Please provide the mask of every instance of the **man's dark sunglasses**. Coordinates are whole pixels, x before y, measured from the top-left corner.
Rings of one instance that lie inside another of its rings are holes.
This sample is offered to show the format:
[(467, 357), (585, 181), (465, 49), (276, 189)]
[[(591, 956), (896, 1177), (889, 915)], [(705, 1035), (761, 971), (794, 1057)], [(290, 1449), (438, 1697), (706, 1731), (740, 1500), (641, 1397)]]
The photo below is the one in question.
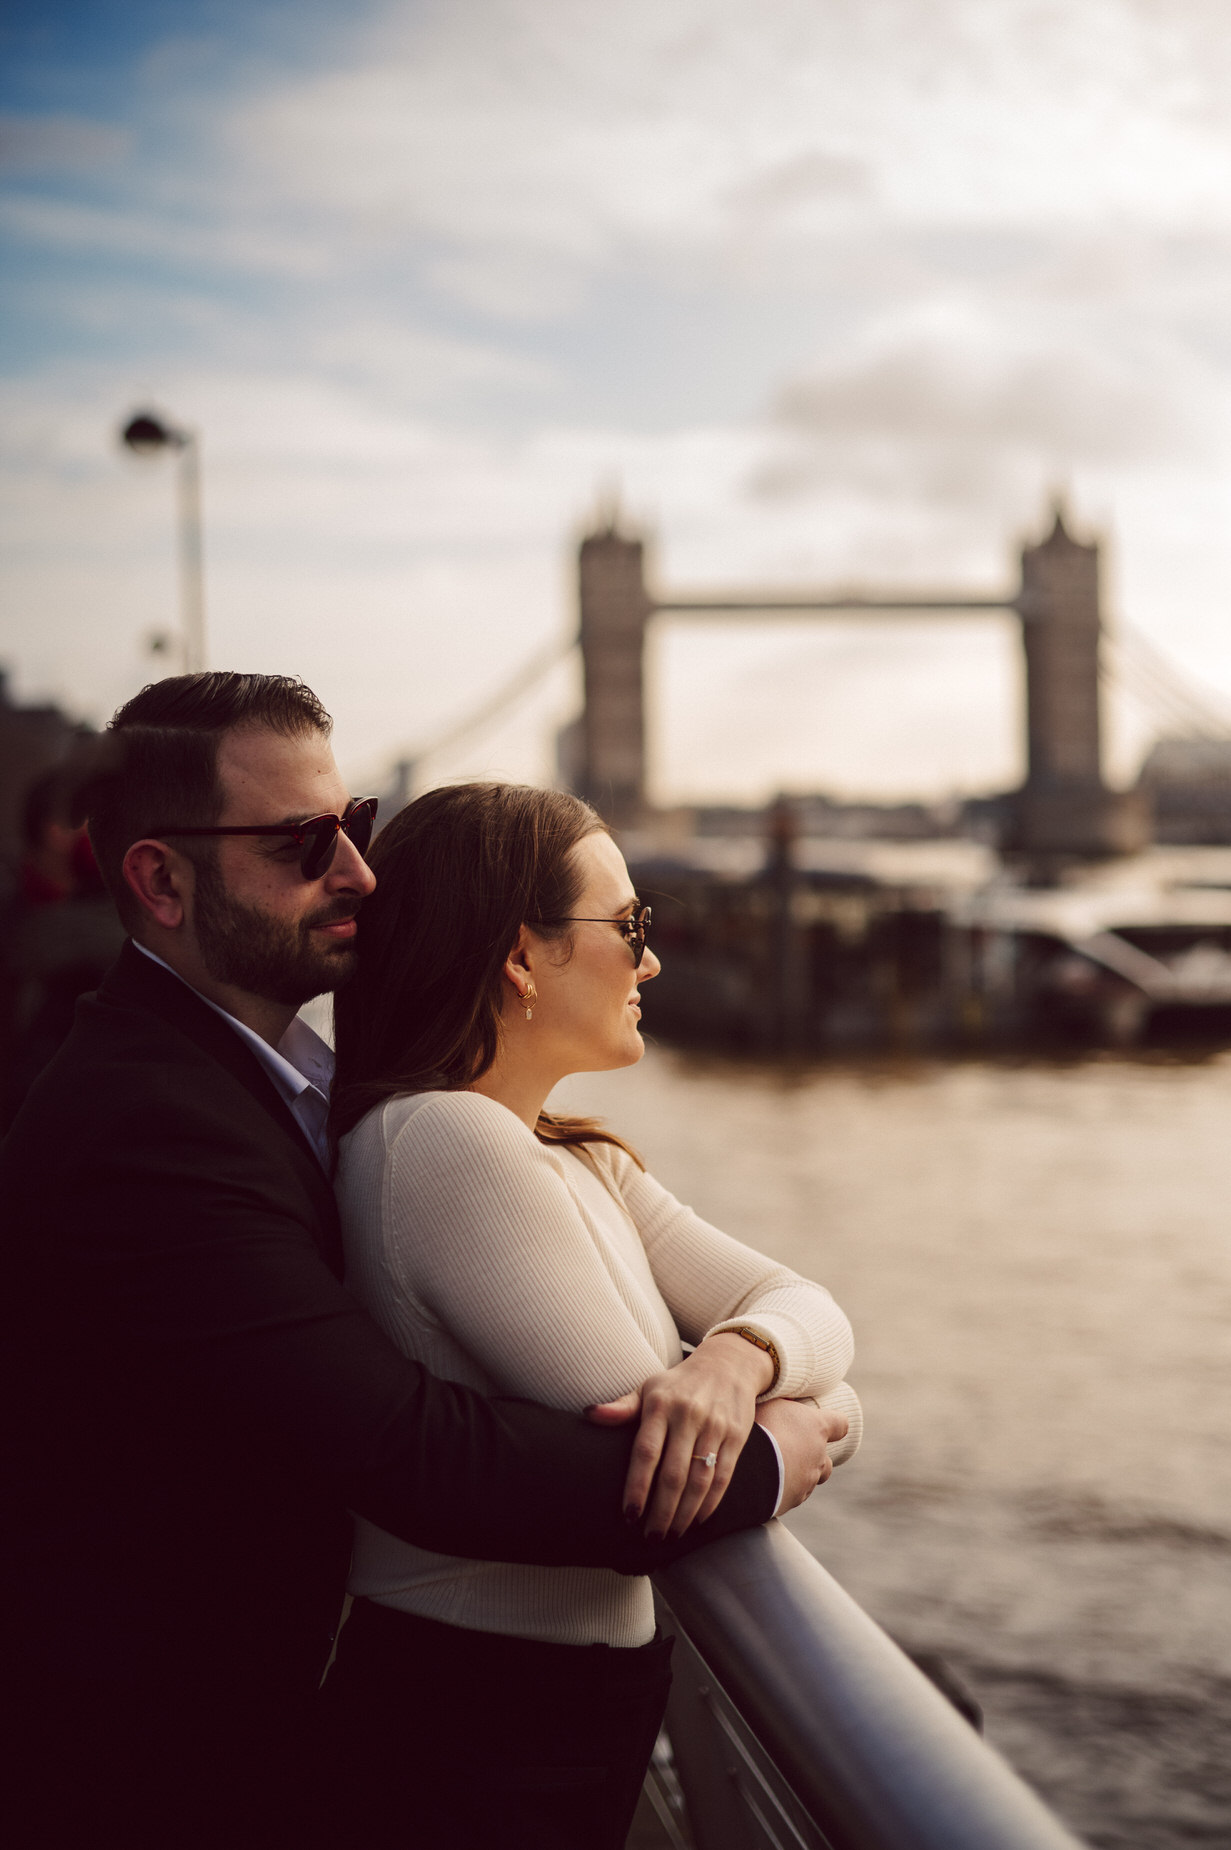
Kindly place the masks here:
[(377, 797), (353, 802), (342, 817), (330, 814), (314, 817), (297, 824), (196, 827), (167, 826), (151, 831), (152, 836), (288, 836), (300, 849), (300, 870), (306, 880), (317, 880), (328, 870), (335, 856), (339, 834), (344, 833), (360, 855), (365, 855), (371, 841), (378, 804)]
[(626, 919), (612, 918), (602, 919), (570, 917), (537, 921), (537, 923), (551, 925), (574, 922), (613, 923), (620, 931), (634, 957), (634, 969), (639, 969), (643, 959), (647, 937), (652, 921), (652, 908), (647, 905), (636, 910)]

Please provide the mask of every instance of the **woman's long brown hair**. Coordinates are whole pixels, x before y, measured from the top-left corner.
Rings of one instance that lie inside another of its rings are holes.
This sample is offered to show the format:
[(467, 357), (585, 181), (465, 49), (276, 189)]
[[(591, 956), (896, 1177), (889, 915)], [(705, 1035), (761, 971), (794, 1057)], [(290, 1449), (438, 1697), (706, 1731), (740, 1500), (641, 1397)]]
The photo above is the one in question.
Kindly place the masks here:
[[(378, 884), (360, 912), (358, 972), (335, 998), (337, 1060), (331, 1127), (335, 1139), (351, 1129), (366, 1112), (391, 1097), (429, 1090), (464, 1090), (491, 1067), (499, 1047), (505, 964), (524, 922), (567, 949), (568, 927), (539, 922), (565, 918), (576, 909), (582, 882), (574, 851), (583, 838), (606, 827), (593, 809), (571, 794), (522, 786), (476, 782), (433, 790), (402, 809), (378, 835), (368, 858)], [(535, 1130), (540, 1141), (559, 1144), (610, 1143), (637, 1155), (594, 1119), (541, 1114)]]

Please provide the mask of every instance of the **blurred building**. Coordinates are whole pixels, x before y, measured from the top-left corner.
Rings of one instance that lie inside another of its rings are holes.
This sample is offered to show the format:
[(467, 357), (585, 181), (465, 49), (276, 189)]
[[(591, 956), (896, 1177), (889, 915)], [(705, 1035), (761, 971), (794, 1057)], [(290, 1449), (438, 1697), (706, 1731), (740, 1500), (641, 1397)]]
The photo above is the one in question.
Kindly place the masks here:
[(1139, 788), (1149, 800), (1153, 812), (1155, 840), (1165, 843), (1231, 845), (1231, 739), (1162, 739), (1153, 746), (1140, 772)]

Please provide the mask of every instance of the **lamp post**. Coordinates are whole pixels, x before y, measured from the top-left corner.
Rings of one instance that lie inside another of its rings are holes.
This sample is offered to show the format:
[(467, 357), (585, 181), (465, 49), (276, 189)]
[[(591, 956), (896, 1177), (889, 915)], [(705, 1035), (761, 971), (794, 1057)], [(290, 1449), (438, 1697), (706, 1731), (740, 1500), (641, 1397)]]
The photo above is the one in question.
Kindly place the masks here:
[(205, 668), (205, 629), (202, 555), (199, 439), (196, 431), (178, 428), (148, 410), (132, 416), (121, 432), (121, 441), (137, 455), (151, 456), (168, 449), (177, 455), (178, 546), (182, 617), (182, 652), (184, 672), (198, 672)]

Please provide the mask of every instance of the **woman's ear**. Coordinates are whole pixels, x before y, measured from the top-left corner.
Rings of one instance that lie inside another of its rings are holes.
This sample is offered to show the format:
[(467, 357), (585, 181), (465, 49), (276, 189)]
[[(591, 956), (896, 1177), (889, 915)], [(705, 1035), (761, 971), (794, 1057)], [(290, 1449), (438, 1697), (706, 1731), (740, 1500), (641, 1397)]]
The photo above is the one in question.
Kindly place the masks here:
[(531, 954), (530, 937), (525, 925), (520, 928), (518, 938), (504, 964), (504, 975), (515, 991), (519, 1000), (524, 998), (526, 990), (532, 983)]
[(520, 930), (518, 939), (505, 962), (504, 973), (506, 983), (511, 986), (512, 996), (506, 990), (505, 1001), (524, 1009), (526, 1021), (533, 1020), (533, 1009), (539, 997), (533, 978), (534, 953), (532, 940), (524, 924)]

